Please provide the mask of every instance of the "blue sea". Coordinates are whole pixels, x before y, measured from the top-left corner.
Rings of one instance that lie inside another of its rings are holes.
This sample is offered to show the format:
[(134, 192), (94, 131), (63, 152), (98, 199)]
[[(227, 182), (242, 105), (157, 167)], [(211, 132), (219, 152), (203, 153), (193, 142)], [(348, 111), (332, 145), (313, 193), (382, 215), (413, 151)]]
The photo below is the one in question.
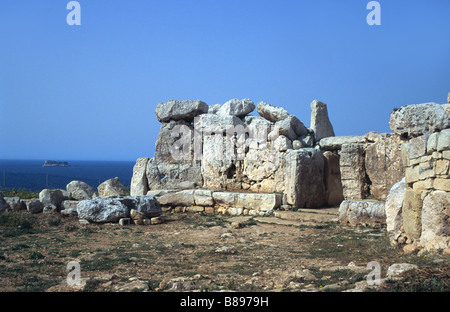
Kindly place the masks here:
[(68, 161), (70, 167), (43, 167), (45, 160), (0, 160), (0, 188), (11, 188), (20, 189), (22, 188), (34, 191), (38, 191), (47, 188), (54, 189), (58, 188), (65, 189), (67, 184), (74, 180), (82, 181), (90, 185), (96, 190), (99, 184), (109, 179), (117, 177), (125, 187), (129, 187), (131, 183), (132, 173), (135, 162), (127, 161)]

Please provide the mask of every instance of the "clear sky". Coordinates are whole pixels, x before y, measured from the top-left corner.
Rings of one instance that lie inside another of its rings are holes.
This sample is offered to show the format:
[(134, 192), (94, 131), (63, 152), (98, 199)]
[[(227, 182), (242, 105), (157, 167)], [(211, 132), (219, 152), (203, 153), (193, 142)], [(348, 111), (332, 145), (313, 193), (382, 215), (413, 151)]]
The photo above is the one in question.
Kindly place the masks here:
[(0, 0), (0, 158), (16, 159), (95, 160), (134, 160), (139, 157), (152, 157), (160, 125), (154, 113), (157, 104), (172, 99), (202, 100), (209, 104), (223, 103), (232, 98), (249, 98), (255, 102), (264, 101), (285, 108), (309, 126), (310, 122), (310, 104), (315, 98), (326, 103), (336, 135), (359, 135), (370, 131), (389, 132), (389, 116), (393, 109), (402, 105), (429, 102), (445, 103), (450, 89), (450, 0), (381, 0), (381, 25), (369, 26), (366, 21), (368, 0), (108, 0), (79, 0), (81, 7), (81, 26), (69, 26), (66, 21), (68, 0)]

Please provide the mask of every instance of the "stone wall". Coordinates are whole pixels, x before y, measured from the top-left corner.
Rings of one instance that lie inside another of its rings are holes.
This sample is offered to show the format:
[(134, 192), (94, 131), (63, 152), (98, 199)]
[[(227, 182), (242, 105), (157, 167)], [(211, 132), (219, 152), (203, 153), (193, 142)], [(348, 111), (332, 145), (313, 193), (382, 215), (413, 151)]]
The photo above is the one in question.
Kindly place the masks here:
[[(450, 241), (450, 151), (450, 119), (446, 104), (442, 105), (434, 103), (427, 103), (407, 106), (393, 112), (391, 116), (391, 126), (396, 133), (409, 140), (401, 146), (401, 155), (402, 163), (405, 169), (405, 178), (393, 186), (386, 201), (386, 213), (387, 229), (393, 244), (404, 245), (405, 251), (413, 251), (420, 247), (426, 250), (448, 250)], [(412, 124), (410, 119), (418, 121)]]
[[(157, 104), (156, 114), (161, 126), (156, 144), (154, 158), (138, 158), (134, 168), (131, 186), (131, 195), (144, 195), (149, 192), (161, 190), (201, 190), (219, 192), (269, 194), (274, 193), (282, 199), (276, 203), (287, 209), (294, 207), (320, 207), (328, 205), (339, 205), (342, 200), (338, 161), (337, 155), (325, 157), (316, 144), (315, 133), (319, 134), (320, 138), (335, 135), (328, 117), (326, 104), (316, 100), (311, 103), (311, 128), (307, 128), (299, 119), (282, 108), (261, 101), (256, 105), (249, 99), (233, 99), (221, 105), (208, 105), (201, 101), (173, 101)], [(259, 116), (249, 115), (256, 108)]]

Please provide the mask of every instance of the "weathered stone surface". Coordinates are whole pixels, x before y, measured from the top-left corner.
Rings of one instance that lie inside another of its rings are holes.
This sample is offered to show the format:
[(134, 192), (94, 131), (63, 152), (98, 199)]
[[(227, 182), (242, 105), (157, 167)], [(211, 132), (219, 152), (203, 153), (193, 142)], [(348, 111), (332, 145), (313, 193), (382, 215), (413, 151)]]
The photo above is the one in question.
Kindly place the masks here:
[(158, 163), (153, 157), (148, 163), (146, 175), (148, 180), (150, 190), (172, 190), (192, 188), (203, 185), (203, 181), (201, 171), (200, 161), (181, 161), (177, 163), (166, 163), (162, 162)]
[(212, 197), (213, 195), (214, 202), (219, 205), (227, 206), (231, 206), (231, 207), (235, 206), (236, 198), (236, 193), (232, 192), (213, 192)]
[(257, 111), (261, 117), (262, 117), (267, 120), (275, 123), (275, 122), (286, 119), (291, 116), (284, 108), (275, 106), (264, 102), (259, 102), (257, 105)]
[(366, 148), (365, 155), (365, 167), (367, 175), (372, 183), (371, 188), (371, 193), (375, 199), (385, 200), (388, 195), (389, 191), (393, 185), (404, 177), (405, 175), (401, 157), (401, 146), (404, 142), (399, 136), (388, 134), (380, 134), (380, 139)]
[(97, 189), (98, 189), (98, 193), (99, 197), (109, 197), (113, 196), (117, 197), (124, 196), (124, 187), (121, 183), (118, 177), (114, 177), (116, 178), (109, 179), (100, 184)]
[(214, 201), (212, 195), (212, 191), (210, 190), (195, 190), (194, 193), (194, 199), (195, 205), (202, 206), (212, 206), (214, 205)]
[(361, 145), (353, 143), (346, 143), (342, 145), (340, 157), (340, 163), (341, 179), (343, 190), (344, 199), (349, 200), (360, 200), (366, 198), (368, 191), (368, 187), (366, 179), (364, 150)]
[(242, 121), (239, 117), (230, 115), (205, 114), (202, 114), (195, 119), (194, 123), (195, 131), (201, 133), (207, 134), (216, 133), (224, 134), (229, 129), (235, 130), (239, 125), (244, 132), (245, 127)]
[(385, 203), (376, 201), (354, 201), (344, 200), (341, 204), (339, 208), (339, 220), (341, 224), (349, 225), (353, 227), (358, 226), (369, 226), (374, 227), (379, 226), (385, 223)]
[(130, 195), (133, 196), (146, 195), (149, 190), (148, 186), (148, 182), (146, 173), (149, 160), (149, 158), (138, 158), (133, 168), (133, 175), (131, 180), (130, 191)]
[(247, 115), (252, 112), (255, 108), (254, 104), (250, 99), (246, 98), (247, 99), (240, 100), (236, 99), (232, 99), (220, 106), (216, 113), (218, 115), (229, 115), (241, 117)]
[(420, 244), (426, 249), (443, 249), (448, 248), (448, 244), (450, 243), (450, 192), (440, 191), (433, 191), (424, 198), (423, 203), (421, 219), (422, 229), (421, 228)]
[(211, 114), (216, 114), (219, 109), (220, 109), (221, 105), (222, 104), (215, 104), (213, 105), (209, 105), (208, 110), (208, 112), (206, 113)]
[(343, 190), (341, 181), (341, 177), (339, 159), (339, 155), (336, 154), (330, 151), (327, 151), (323, 154), (325, 158), (324, 175), (324, 182), (326, 190), (327, 198), (327, 204), (330, 206), (339, 206), (344, 199), (343, 194)]
[(78, 218), (87, 220), (90, 222), (101, 223), (112, 222), (116, 222), (120, 219), (129, 217), (129, 210), (127, 206), (118, 198), (103, 198), (99, 197), (89, 200), (83, 200), (78, 203), (77, 208)]
[(235, 193), (235, 201), (234, 208), (242, 208), (246, 209), (255, 210), (266, 213), (272, 213), (274, 209), (281, 205), (281, 194), (267, 194), (245, 193)]
[(447, 129), (443, 130), (438, 134), (437, 151), (440, 152), (446, 150), (450, 150), (450, 129)]
[(275, 122), (275, 130), (276, 132), (277, 130), (279, 135), (283, 135), (287, 137), (292, 140), (295, 140), (300, 137), (306, 136), (308, 133), (307, 129), (301, 121), (296, 117), (292, 115), (285, 119)]
[(324, 150), (328, 150), (332, 151), (335, 150), (339, 150), (341, 149), (343, 144), (353, 143), (357, 143), (362, 144), (366, 142), (366, 139), (364, 135), (356, 135), (354, 136), (342, 136), (330, 137), (324, 138), (319, 141), (319, 146)]
[(72, 181), (66, 186), (66, 190), (70, 193), (72, 198), (76, 200), (83, 200), (92, 199), (95, 193), (91, 186), (90, 187), (87, 183), (80, 181)]
[(157, 140), (155, 146), (155, 153), (154, 158), (157, 163), (177, 163), (180, 161), (192, 161), (194, 157), (194, 129), (191, 124), (183, 120), (176, 121), (172, 120), (161, 125)]
[(449, 103), (450, 105), (450, 93), (449, 91), (447, 99), (447, 103)]
[(170, 101), (158, 104), (155, 111), (158, 121), (163, 122), (167, 122), (170, 120), (191, 120), (200, 114), (207, 113), (209, 108), (207, 104), (201, 101), (197, 100), (193, 101), (187, 100), (170, 100)]
[(311, 123), (310, 128), (314, 130), (314, 136), (316, 141), (320, 141), (323, 138), (330, 137), (334, 137), (335, 135), (333, 127), (329, 119), (328, 112), (326, 104), (318, 100), (314, 100), (310, 105), (311, 109)]
[(422, 220), (421, 222), (422, 210), (422, 200), (419, 194), (412, 189), (408, 188), (405, 193), (403, 202), (402, 211), (403, 226), (406, 236), (410, 238), (411, 240), (415, 240), (419, 238), (421, 234)]
[(166, 206), (164, 205), (179, 206), (193, 206), (195, 205), (194, 196), (194, 190), (183, 190), (176, 192), (172, 193), (163, 195), (158, 197), (158, 201), (161, 205)]
[(33, 214), (41, 213), (42, 212), (44, 207), (43, 206), (41, 202), (37, 199), (31, 199), (26, 202), (28, 212), (32, 213)]
[(325, 159), (323, 155), (318, 149), (306, 148), (304, 149), (287, 151), (286, 158), (285, 181), (285, 190), (287, 203), (296, 207), (322, 207), (326, 202), (326, 194), (324, 182), (324, 173)]
[(405, 272), (417, 269), (418, 267), (417, 265), (409, 263), (397, 263), (390, 266), (387, 271), (387, 278), (391, 279), (394, 278), (399, 277)]
[(54, 205), (57, 209), (61, 209), (61, 204), (64, 200), (64, 196), (61, 190), (57, 189), (52, 190), (50, 189), (43, 189), (39, 194), (39, 199), (43, 205), (44, 207), (50, 205)]
[(408, 155), (410, 160), (426, 155), (427, 151), (427, 144), (429, 136), (430, 135), (421, 135), (410, 140), (409, 142), (408, 151), (409, 149), (409, 153)]
[(402, 224), (402, 211), (403, 203), (408, 186), (404, 178), (399, 182), (395, 183), (390, 190), (385, 203), (385, 209), (387, 229), (388, 233), (391, 238), (396, 237), (400, 233)]
[(434, 132), (442, 130), (450, 127), (450, 116), (446, 114), (442, 106), (436, 103), (426, 103), (422, 104), (406, 105), (393, 111), (390, 117), (390, 128), (395, 133), (407, 137), (414, 137), (426, 134), (431, 134)]

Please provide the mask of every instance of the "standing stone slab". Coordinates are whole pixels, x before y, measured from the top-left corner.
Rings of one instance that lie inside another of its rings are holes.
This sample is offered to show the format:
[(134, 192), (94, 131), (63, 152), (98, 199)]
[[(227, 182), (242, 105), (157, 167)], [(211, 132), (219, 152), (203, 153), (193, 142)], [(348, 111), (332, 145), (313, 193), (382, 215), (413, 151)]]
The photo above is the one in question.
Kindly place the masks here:
[(388, 233), (391, 238), (395, 238), (400, 233), (403, 220), (402, 219), (402, 211), (403, 203), (408, 186), (404, 178), (400, 181), (393, 185), (387, 197), (385, 204), (385, 209), (387, 229)]
[(404, 142), (398, 135), (386, 134), (380, 134), (378, 140), (374, 143), (367, 147), (365, 154), (365, 167), (367, 175), (372, 183), (371, 188), (371, 193), (375, 199), (386, 200), (390, 190), (393, 185), (404, 177), (404, 169), (402, 164), (401, 147)]
[(402, 209), (402, 213), (403, 225), (406, 236), (413, 240), (415, 240), (419, 238), (421, 234), (422, 222), (422, 200), (419, 193), (417, 193), (412, 189), (408, 188), (406, 192), (405, 192)]
[(343, 144), (340, 156), (340, 164), (341, 178), (343, 189), (343, 195), (346, 200), (360, 200), (366, 198), (368, 191), (368, 187), (366, 179), (364, 151), (362, 145), (351, 143), (349, 144)]
[(434, 250), (447, 248), (450, 241), (450, 192), (440, 191), (433, 191), (424, 198), (422, 212), (422, 227), (420, 240), (420, 244), (426, 249), (434, 249)]
[(326, 104), (315, 99), (310, 105), (311, 109), (311, 123), (310, 128), (314, 130), (315, 141), (319, 141), (323, 138), (328, 137), (334, 137), (335, 135), (333, 127), (329, 119), (328, 112)]
[(288, 204), (295, 207), (309, 208), (310, 207), (322, 207), (326, 202), (326, 194), (324, 182), (324, 173), (325, 159), (321, 151), (313, 148), (306, 148), (304, 149), (287, 151), (285, 163), (286, 168), (285, 173), (285, 185), (286, 199)]
[(148, 186), (148, 182), (146, 174), (147, 167), (149, 159), (150, 158), (139, 158), (134, 166), (133, 171), (133, 175), (131, 181), (130, 191), (130, 195), (133, 196), (146, 195), (149, 190)]

